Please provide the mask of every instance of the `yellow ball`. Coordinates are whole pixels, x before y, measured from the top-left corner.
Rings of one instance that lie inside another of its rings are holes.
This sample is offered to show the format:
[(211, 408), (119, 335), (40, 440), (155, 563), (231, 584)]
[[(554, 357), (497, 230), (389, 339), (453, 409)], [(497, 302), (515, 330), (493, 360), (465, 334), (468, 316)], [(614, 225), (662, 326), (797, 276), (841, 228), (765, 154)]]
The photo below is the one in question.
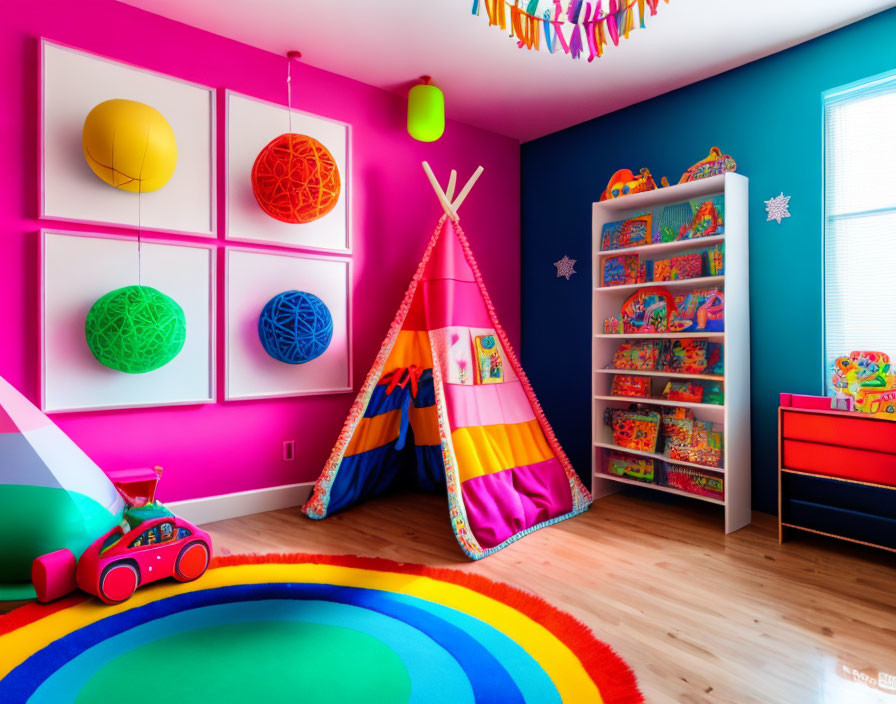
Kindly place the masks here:
[(87, 163), (98, 177), (107, 183), (122, 190), (145, 193), (158, 190), (168, 182), (174, 173), (177, 161), (177, 146), (173, 129), (162, 114), (148, 105), (133, 100), (111, 99), (96, 105), (86, 117), (82, 133), (82, 146)]

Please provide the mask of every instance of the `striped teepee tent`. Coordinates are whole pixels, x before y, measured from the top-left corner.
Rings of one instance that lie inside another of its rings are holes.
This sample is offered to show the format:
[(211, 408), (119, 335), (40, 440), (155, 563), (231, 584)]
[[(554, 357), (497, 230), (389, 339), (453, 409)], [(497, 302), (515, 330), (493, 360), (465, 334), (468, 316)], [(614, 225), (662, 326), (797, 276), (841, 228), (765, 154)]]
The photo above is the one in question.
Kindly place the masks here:
[(316, 520), (386, 491), (398, 481), (428, 490), (447, 489), (450, 516), (455, 535), (466, 554), (476, 560), (502, 548), (531, 531), (571, 517), (587, 509), (592, 500), (559, 445), (496, 316), (456, 212), (481, 171), (481, 167), (452, 204), (454, 172), (445, 194), (424, 162), (427, 173), (446, 212), (436, 228), (391, 327), (312, 494), (302, 511)]
[(67, 546), (77, 558), (91, 542), (121, 521), (124, 502), (106, 475), (46, 416), (5, 380), (0, 377), (0, 537), (0, 599), (21, 597), (22, 590), (9, 584), (30, 582), (32, 559)]

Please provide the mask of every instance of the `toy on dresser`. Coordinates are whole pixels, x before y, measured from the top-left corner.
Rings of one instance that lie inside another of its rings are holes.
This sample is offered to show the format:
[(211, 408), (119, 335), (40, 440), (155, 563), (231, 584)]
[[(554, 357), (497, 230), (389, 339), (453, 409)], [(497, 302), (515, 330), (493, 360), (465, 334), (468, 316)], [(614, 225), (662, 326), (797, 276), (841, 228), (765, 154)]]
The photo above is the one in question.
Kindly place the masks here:
[(891, 363), (887, 354), (873, 351), (854, 351), (847, 357), (840, 357), (835, 360), (832, 382), (837, 395), (832, 400), (832, 408), (843, 410), (854, 410), (879, 416), (896, 419), (896, 374), (891, 373)]

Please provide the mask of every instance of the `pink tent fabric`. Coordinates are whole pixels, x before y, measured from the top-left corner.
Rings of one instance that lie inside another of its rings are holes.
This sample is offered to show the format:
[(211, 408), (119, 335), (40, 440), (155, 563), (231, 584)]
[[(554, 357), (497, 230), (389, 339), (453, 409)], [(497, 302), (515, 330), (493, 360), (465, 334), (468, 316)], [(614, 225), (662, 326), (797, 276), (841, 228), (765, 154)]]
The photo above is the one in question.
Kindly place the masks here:
[(463, 550), (474, 560), (491, 554), (532, 531), (586, 511), (592, 500), (563, 452), (500, 325), (461, 226), (444, 216), (435, 230), (416, 273), (312, 495), (303, 510), (309, 517), (318, 519), (389, 490), (396, 482), (412, 483), (423, 489), (447, 491), (452, 527)]

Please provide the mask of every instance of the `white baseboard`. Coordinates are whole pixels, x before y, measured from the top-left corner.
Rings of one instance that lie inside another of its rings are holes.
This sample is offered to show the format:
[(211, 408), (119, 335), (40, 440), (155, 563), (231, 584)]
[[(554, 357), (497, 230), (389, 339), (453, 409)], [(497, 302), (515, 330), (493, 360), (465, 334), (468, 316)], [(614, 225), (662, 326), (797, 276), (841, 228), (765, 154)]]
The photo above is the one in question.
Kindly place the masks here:
[(272, 510), (301, 506), (308, 498), (313, 490), (314, 481), (206, 497), (190, 500), (169, 502), (165, 504), (173, 513), (197, 525)]

